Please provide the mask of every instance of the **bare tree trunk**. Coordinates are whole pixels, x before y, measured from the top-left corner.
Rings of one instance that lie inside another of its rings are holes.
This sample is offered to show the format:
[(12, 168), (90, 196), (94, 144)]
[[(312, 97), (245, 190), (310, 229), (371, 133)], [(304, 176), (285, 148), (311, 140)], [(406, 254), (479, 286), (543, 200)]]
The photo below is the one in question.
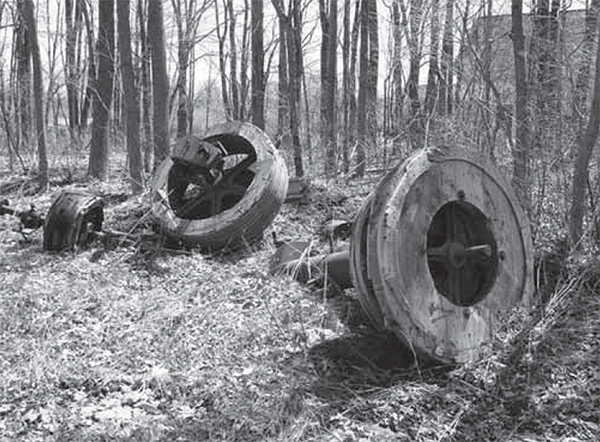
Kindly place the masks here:
[(440, 74), (438, 58), (439, 44), (439, 34), (440, 30), (439, 21), (439, 0), (432, 0), (430, 10), (431, 16), (430, 43), (429, 66), (425, 100), (425, 110), (428, 118), (431, 119), (435, 113), (439, 96), (439, 80)]
[(224, 8), (227, 12), (229, 35), (228, 33), (229, 41), (229, 76), (230, 92), (233, 114), (233, 119), (240, 119), (240, 99), (239, 86), (237, 80), (238, 76), (237, 69), (237, 47), (235, 30), (236, 24), (236, 17), (233, 10), (233, 0), (225, 0)]
[(529, 68), (530, 96), (535, 98), (531, 103), (530, 131), (533, 135), (531, 149), (537, 159), (549, 151), (548, 146), (560, 145), (561, 119), (560, 87), (561, 83), (560, 76), (561, 51), (559, 25), (562, 0), (537, 0), (532, 11), (532, 33), (529, 58), (530, 62)]
[[(312, 113), (308, 95), (308, 89), (305, 74), (303, 56), (298, 56), (298, 72), (300, 76), (300, 85), (301, 91), (298, 92), (301, 95), (304, 106), (304, 112), (299, 108), (299, 112), (303, 117), (305, 130), (304, 133), (304, 139), (302, 152), (307, 152), (309, 164), (312, 164), (313, 160), (313, 155), (311, 131), (309, 128), (313, 127), (311, 123), (311, 115)], [(300, 123), (299, 130), (302, 126)]]
[(28, 145), (31, 135), (32, 108), (31, 110), (32, 95), (31, 48), (30, 35), (27, 29), (26, 16), (27, 16), (26, 5), (24, 1), (19, 0), (17, 3), (17, 25), (15, 28), (15, 42), (14, 46), (16, 65), (16, 84), (13, 86), (16, 92), (15, 107), (16, 114), (15, 119), (17, 130), (18, 139), (17, 144), (17, 150), (20, 151), (22, 147)]
[[(227, 40), (229, 25), (233, 26), (229, 17), (229, 11), (226, 3), (223, 12), (224, 16), (223, 21), (223, 30), (221, 30), (220, 16), (219, 12), (218, 1), (215, 1), (216, 32), (218, 41), (219, 53), (219, 65), (221, 88), (222, 97), (226, 119), (231, 120), (235, 119), (234, 108), (232, 104), (233, 99), (230, 98), (226, 63), (228, 55), (226, 48), (226, 38)], [(233, 81), (230, 77), (229, 82)]]
[(288, 48), (291, 49), (288, 54), (290, 89), (290, 125), (294, 155), (294, 163), (296, 176), (300, 177), (304, 176), (304, 170), (302, 154), (302, 147), (300, 139), (300, 109), (301, 95), (302, 73), (302, 42), (301, 32), (302, 28), (301, 7), (300, 0), (293, 0), (290, 15), (291, 20), (288, 35)]
[(589, 164), (594, 147), (598, 139), (600, 124), (600, 44), (598, 44), (596, 59), (595, 78), (590, 115), (587, 128), (579, 140), (578, 150), (573, 173), (573, 180), (570, 216), (570, 232), (572, 243), (578, 247), (582, 236), (582, 231), (584, 208), (584, 203)]
[[(9, 98), (11, 94), (6, 92), (6, 86), (4, 80), (3, 72), (0, 69), (0, 111), (2, 119), (2, 123), (5, 133), (8, 158), (8, 168), (12, 173), (14, 170), (14, 164), (15, 156), (18, 161), (24, 173), (27, 171), (27, 167), (18, 149), (17, 140), (18, 136), (14, 134), (13, 126), (11, 120), (11, 111), (14, 107)], [(3, 9), (0, 6), (0, 15)]]
[(581, 47), (582, 57), (576, 69), (577, 76), (573, 93), (572, 114), (576, 122), (581, 133), (587, 109), (589, 89), (589, 80), (592, 56), (597, 39), (598, 27), (598, 16), (600, 8), (600, 0), (591, 0), (586, 11), (584, 40)]
[(453, 108), (456, 108), (461, 101), (461, 94), (463, 83), (465, 66), (464, 65), (464, 56), (465, 52), (462, 48), (466, 45), (469, 26), (470, 0), (465, 0), (464, 9), (463, 13), (461, 15), (461, 20), (460, 41), (459, 45), (460, 49), (457, 56), (455, 69), (456, 79), (454, 86), (454, 92), (452, 97), (453, 103)]
[(49, 183), (47, 151), (46, 148), (45, 127), (43, 93), (43, 85), (40, 55), (35, 18), (34, 5), (32, 0), (18, 0), (24, 3), (21, 9), (24, 14), (24, 21), (27, 31), (28, 39), (31, 46), (31, 59), (33, 71), (33, 89), (35, 116), (37, 139), (38, 163), (38, 181), (41, 189), (47, 189)]
[(394, 136), (394, 144), (397, 145), (400, 140), (398, 136), (399, 124), (403, 117), (404, 91), (403, 85), (402, 54), (402, 32), (400, 12), (398, 2), (394, 1), (392, 4), (392, 17), (393, 53), (393, 70), (392, 74), (393, 78), (393, 85), (392, 100), (393, 102), (391, 116), (392, 133)]
[(358, 138), (358, 126), (357, 122), (358, 118), (357, 95), (357, 67), (359, 63), (358, 56), (359, 39), (361, 19), (361, 0), (355, 0), (355, 5), (354, 22), (352, 28), (350, 47), (350, 58), (348, 91), (349, 103), (349, 121), (350, 126), (348, 136), (348, 142), (349, 148), (357, 148), (357, 157), (359, 156), (358, 151), (359, 147), (357, 142)]
[(351, 76), (350, 60), (351, 52), (351, 21), (350, 4), (351, 0), (344, 0), (343, 30), (342, 51), (342, 111), (342, 162), (342, 169), (345, 174), (349, 171), (350, 145), (351, 147), (353, 130), (355, 124), (351, 123), (351, 111), (350, 113), (351, 102), (355, 102), (354, 91), (354, 77)]
[(454, 51), (454, 0), (447, 0), (446, 5), (444, 32), (442, 47), (442, 63), (440, 87), (440, 104), (438, 108), (441, 115), (447, 115), (452, 114), (453, 94)]
[[(479, 98), (484, 105), (481, 109), (481, 116), (478, 124), (479, 128), (478, 133), (479, 143), (482, 147), (482, 149), (489, 157), (494, 158), (495, 154), (495, 134), (494, 132), (496, 124), (494, 115), (489, 108), (491, 103), (491, 98), (493, 87), (492, 72), (493, 58), (492, 47), (493, 29), (491, 25), (485, 26), (483, 31), (484, 37), (482, 60), (482, 76), (484, 80), (484, 85), (483, 96)], [(492, 23), (494, 19), (493, 13), (492, 0), (484, 0), (481, 5), (484, 10), (485, 23)]]
[(368, 65), (367, 114), (367, 119), (368, 133), (371, 145), (376, 146), (379, 132), (378, 117), (378, 100), (377, 87), (379, 74), (378, 70), (379, 54), (378, 23), (377, 0), (365, 0), (369, 8), (367, 13), (368, 27), (369, 56)]
[[(86, 2), (78, 2), (82, 9), (82, 13), (86, 29), (86, 37), (88, 53), (88, 77), (86, 89), (81, 110), (79, 127), (83, 131), (87, 129), (88, 119), (90, 107), (96, 90), (97, 67), (95, 57), (97, 50), (94, 49), (94, 36), (92, 22), (89, 16), (89, 12), (86, 5)], [(95, 44), (99, 46), (99, 39)]]
[(78, 24), (82, 20), (78, 17), (81, 13), (81, 9), (78, 2), (73, 2), (73, 0), (65, 0), (65, 14), (66, 26), (65, 49), (65, 75), (67, 95), (68, 113), (68, 123), (72, 139), (76, 140), (78, 136), (80, 120), (79, 111), (78, 93), (79, 87), (79, 78), (78, 67), (76, 61), (76, 46), (79, 29)]
[(356, 167), (356, 176), (363, 177), (366, 169), (366, 149), (368, 141), (368, 131), (367, 108), (368, 104), (367, 97), (368, 95), (367, 90), (369, 78), (369, 62), (368, 19), (368, 8), (365, 0), (361, 1), (360, 22), (360, 40), (359, 65), (358, 108), (363, 111), (357, 113), (357, 135), (358, 141), (356, 157), (357, 166)]
[(152, 58), (153, 94), (153, 116), (154, 150), (154, 167), (158, 166), (168, 155), (170, 151), (168, 129), (168, 115), (167, 111), (168, 105), (169, 89), (166, 65), (166, 61), (163, 14), (162, 5), (162, 0), (149, 0), (148, 9), (148, 29), (152, 30), (149, 34), (149, 45)]
[(403, 21), (408, 28), (407, 37), (410, 59), (409, 73), (406, 86), (411, 110), (411, 118), (408, 124), (409, 138), (413, 149), (417, 149), (424, 146), (424, 126), (423, 115), (418, 90), (422, 51), (421, 34), (421, 27), (423, 19), (423, 0), (410, 0), (410, 16), (407, 20), (407, 15), (406, 8), (402, 0), (400, 0), (403, 16)]
[[(482, 72), (485, 79), (485, 90), (483, 98), (484, 102), (489, 102), (491, 93), (492, 63), (493, 63), (492, 56), (492, 33), (493, 31), (492, 26), (485, 26), (484, 31), (483, 63)], [(481, 4), (484, 9), (484, 16), (488, 23), (491, 23), (493, 19), (493, 15), (492, 0), (486, 0)]]
[[(113, 139), (116, 138), (117, 134), (125, 132), (123, 109), (123, 92), (121, 86), (121, 73), (119, 63), (119, 55), (117, 46), (117, 42), (115, 42), (114, 53), (114, 69), (113, 86), (112, 109), (109, 116), (110, 120), (110, 132)], [(115, 30), (117, 25), (115, 21)], [(117, 38), (116, 33), (114, 38)]]
[(98, 71), (96, 83), (97, 92), (93, 100), (93, 118), (91, 144), (89, 160), (89, 175), (104, 181), (108, 177), (109, 162), (109, 150), (108, 146), (109, 128), (109, 115), (113, 93), (114, 63), (114, 0), (98, 0), (99, 7), (98, 28)]
[(129, 169), (129, 174), (131, 181), (131, 188), (134, 194), (139, 192), (144, 188), (143, 167), (139, 141), (140, 128), (139, 115), (140, 110), (137, 90), (135, 86), (135, 82), (132, 58), (131, 43), (131, 36), (129, 16), (130, 4), (130, 0), (118, 0), (117, 6), (119, 49), (121, 68), (121, 75), (126, 115), (126, 134)]
[[(292, 0), (288, 13), (286, 14), (282, 0), (272, 0), (272, 3), (277, 13), (284, 35), (287, 64), (286, 66), (287, 70), (288, 92), (287, 100), (289, 112), (289, 121), (286, 122), (286, 127), (289, 127), (289, 132), (293, 149), (293, 156), (296, 177), (302, 177), (304, 173), (302, 154), (302, 148), (300, 140), (300, 110), (302, 75), (302, 40), (301, 36), (302, 24), (301, 5), (299, 0)], [(283, 136), (286, 136), (287, 130), (282, 130)], [(281, 45), (280, 51), (284, 49)]]
[(525, 62), (525, 45), (522, 18), (522, 0), (512, 0), (512, 35), (515, 66), (516, 112), (515, 111), (516, 138), (513, 148), (513, 165), (512, 184), (518, 199), (527, 212), (530, 208), (529, 161), (530, 135), (528, 127), (529, 115), (527, 109), (528, 100), (527, 93), (526, 73)]
[[(196, 94), (196, 65), (193, 61), (190, 65), (190, 70), (188, 86), (187, 109), (187, 115), (188, 121), (187, 128), (189, 133), (193, 133), (194, 129), (194, 125), (195, 105), (194, 103)], [(195, 60), (195, 45), (193, 45), (190, 52), (190, 60)]]
[(192, 42), (188, 38), (186, 30), (185, 19), (184, 14), (187, 14), (187, 8), (182, 12), (180, 1), (176, 0), (172, 0), (177, 30), (178, 49), (177, 47), (178, 71), (177, 82), (175, 88), (175, 93), (178, 99), (177, 108), (177, 138), (184, 137), (187, 133), (188, 114), (187, 109), (187, 77), (189, 57), (189, 53)]
[(325, 166), (324, 171), (327, 177), (333, 177), (337, 170), (337, 135), (336, 112), (337, 66), (337, 0), (319, 0), (320, 20), (322, 33), (321, 56), (321, 96), (320, 121), (321, 145), (325, 152)]
[[(557, 70), (560, 62), (559, 57), (559, 18), (561, 11), (561, 0), (538, 0), (535, 5), (535, 10), (533, 16), (534, 24), (533, 28), (532, 45), (535, 68), (538, 101), (540, 116), (545, 117), (551, 114), (557, 115), (559, 106), (558, 93), (560, 80)], [(547, 129), (549, 121), (546, 121), (542, 130)]]
[(358, 138), (356, 175), (360, 177), (364, 176), (367, 158), (366, 151), (367, 146), (374, 145), (378, 133), (377, 114), (377, 87), (379, 47), (377, 33), (377, 12), (375, 0), (364, 0), (361, 5), (360, 20), (360, 37), (361, 41), (360, 52), (360, 65), (358, 99), (358, 108), (364, 111), (359, 112), (357, 118), (357, 134)]
[(142, 122), (143, 132), (142, 145), (144, 168), (145, 172), (150, 173), (152, 169), (153, 145), (153, 132), (152, 121), (153, 117), (152, 112), (152, 88), (150, 83), (151, 71), (151, 55), (148, 46), (147, 32), (146, 31), (148, 23), (143, 0), (138, 0), (137, 10), (138, 16), (138, 23), (140, 35), (141, 56), (140, 65), (141, 76), (142, 112)]
[[(56, 19), (54, 24), (47, 14), (45, 18), (45, 26), (47, 30), (45, 42), (46, 52), (46, 62), (44, 65), (44, 69), (47, 74), (47, 86), (45, 92), (45, 102), (44, 117), (47, 125), (48, 121), (52, 121), (55, 127), (59, 125), (59, 113), (62, 106), (61, 99), (58, 92), (60, 86), (57, 81), (58, 76), (57, 69), (60, 49), (62, 26), (61, 27), (62, 18), (60, 15), (62, 12), (62, 7), (58, 9)], [(50, 7), (50, 0), (46, 0), (45, 8), (47, 11)], [(53, 25), (57, 27), (54, 32), (51, 30)], [(41, 9), (40, 3), (37, 9)]]
[(249, 22), (249, 12), (250, 8), (248, 0), (244, 0), (243, 19), (242, 38), (240, 56), (239, 92), (240, 104), (239, 116), (238, 118), (245, 121), (248, 117), (248, 98), (249, 94), (248, 67), (249, 63), (248, 62), (250, 50), (249, 43), (250, 38), (249, 37), (251, 33)]
[(251, 28), (252, 50), (252, 71), (251, 114), (253, 124), (263, 129), (265, 128), (265, 117), (264, 112), (265, 90), (266, 86), (264, 72), (263, 14), (263, 0), (252, 0), (251, 9), (251, 20), (252, 24)]
[(287, 33), (286, 26), (284, 23), (284, 18), (279, 17), (279, 49), (278, 72), (278, 123), (277, 127), (278, 135), (278, 140), (290, 137), (289, 128), (289, 101), (290, 91), (288, 73), (288, 62), (287, 55), (288, 51), (287, 46)]

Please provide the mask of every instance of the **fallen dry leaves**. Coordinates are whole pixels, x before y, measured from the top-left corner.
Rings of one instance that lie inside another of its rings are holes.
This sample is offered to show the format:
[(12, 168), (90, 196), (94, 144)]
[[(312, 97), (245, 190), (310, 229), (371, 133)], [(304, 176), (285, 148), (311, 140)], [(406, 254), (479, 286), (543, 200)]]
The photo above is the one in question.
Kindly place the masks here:
[[(414, 362), (412, 352), (387, 333), (370, 329), (351, 289), (339, 295), (268, 273), (268, 263), (274, 247), (271, 242), (231, 255), (203, 255), (194, 251), (169, 251), (154, 246), (120, 246), (104, 251), (93, 249), (77, 253), (50, 254), (42, 251), (40, 232), (25, 244), (8, 219), (0, 219), (0, 440), (5, 441), (334, 441), (597, 441), (600, 433), (599, 347), (600, 339), (600, 265), (592, 259), (571, 268), (570, 277), (555, 289), (549, 304), (535, 315), (513, 311), (496, 338), (490, 358), (472, 365), (452, 368)], [(369, 189), (359, 183), (341, 186), (329, 182), (328, 187), (316, 185), (307, 204), (286, 205), (272, 227), (280, 239), (314, 240), (318, 252), (328, 252), (330, 246), (317, 235), (323, 222), (332, 218), (351, 218)], [(106, 224), (124, 232), (144, 228), (144, 198), (122, 198), (123, 189), (103, 185), (98, 189), (109, 199)], [(43, 213), (52, 199), (46, 194), (21, 200), (35, 203)]]

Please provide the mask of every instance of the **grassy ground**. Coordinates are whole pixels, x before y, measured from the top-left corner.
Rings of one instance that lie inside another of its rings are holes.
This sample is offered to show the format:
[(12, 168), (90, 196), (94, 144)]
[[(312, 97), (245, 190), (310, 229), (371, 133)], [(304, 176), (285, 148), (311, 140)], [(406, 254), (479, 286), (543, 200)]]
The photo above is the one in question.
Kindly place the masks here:
[[(0, 218), (0, 441), (339, 441), (592, 441), (600, 438), (600, 263), (588, 258), (571, 265), (570, 275), (553, 290), (547, 307), (530, 316), (518, 311), (508, 317), (496, 338), (492, 356), (468, 367), (439, 367), (415, 362), (410, 352), (391, 335), (370, 329), (351, 289), (341, 293), (298, 283), (286, 276), (272, 276), (268, 269), (274, 247), (271, 240), (232, 255), (203, 255), (194, 251), (169, 252), (152, 245), (56, 254), (43, 252), (41, 231), (31, 234), (29, 243), (13, 230), (15, 218)], [(315, 251), (329, 251), (329, 245), (319, 238), (320, 225), (329, 217), (350, 219), (374, 184), (316, 187), (309, 205), (286, 205), (264, 238), (314, 240)], [(105, 226), (121, 230), (141, 229), (147, 208), (144, 198), (127, 198), (127, 190), (115, 181), (109, 184), (87, 183), (90, 190), (106, 197)], [(43, 214), (61, 189), (55, 186), (46, 194), (27, 196), (27, 186), (2, 187), (17, 207), (34, 202)]]

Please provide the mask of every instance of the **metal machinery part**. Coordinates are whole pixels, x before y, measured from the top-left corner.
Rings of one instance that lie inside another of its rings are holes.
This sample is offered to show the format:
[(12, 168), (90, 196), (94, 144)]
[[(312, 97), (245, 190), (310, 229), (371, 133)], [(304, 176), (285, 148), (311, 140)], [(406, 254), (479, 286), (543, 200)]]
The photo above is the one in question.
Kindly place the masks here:
[[(265, 133), (251, 124), (242, 122), (230, 122), (210, 129), (203, 140), (193, 136), (179, 140), (173, 151), (173, 155), (161, 164), (151, 183), (153, 202), (151, 213), (158, 228), (156, 234), (137, 235), (138, 239), (156, 239), (162, 235), (186, 245), (198, 245), (208, 248), (234, 247), (256, 240), (276, 215), (286, 196), (288, 181), (285, 163)], [(62, 192), (54, 201), (45, 220), (32, 208), (27, 211), (19, 212), (9, 207), (7, 199), (0, 201), (0, 215), (13, 214), (20, 218), (22, 228), (33, 229), (44, 226), (44, 248), (51, 251), (76, 250), (87, 247), (95, 238), (107, 243), (117, 239), (121, 243), (136, 243), (127, 233), (102, 230), (104, 204), (100, 198), (78, 189), (70, 189)]]
[(29, 210), (21, 211), (11, 208), (7, 199), (0, 200), (0, 216), (7, 215), (5, 214), (13, 215), (19, 218), (20, 223), (20, 227), (19, 231), (25, 236), (24, 229), (36, 230), (44, 225), (44, 217), (38, 213), (32, 204)]
[(350, 250), (350, 264), (353, 282), (364, 310), (377, 327), (392, 330), (417, 351), (445, 363), (459, 363), (476, 360), (483, 355), (493, 334), (501, 311), (520, 305), (528, 305), (533, 287), (533, 255), (528, 221), (508, 185), (494, 166), (460, 149), (425, 149), (415, 153), (384, 177), (363, 204), (354, 222)]
[(95, 233), (101, 231), (104, 218), (103, 208), (105, 203), (100, 198), (80, 190), (64, 190), (55, 200), (49, 210), (44, 223), (44, 249), (49, 251), (76, 250), (86, 248), (95, 237)]
[(204, 219), (212, 217), (223, 211), (231, 208), (240, 201), (254, 177), (254, 172), (248, 168), (256, 159), (256, 155), (252, 150), (245, 154), (237, 154), (238, 163), (225, 170), (225, 159), (232, 159), (221, 142), (217, 141), (211, 143), (194, 136), (189, 136), (179, 140), (171, 156), (173, 163), (168, 176), (169, 202), (174, 212), (178, 217), (188, 219)]
[(464, 201), (464, 194), (460, 193), (458, 201), (449, 202), (442, 206), (434, 216), (427, 234), (427, 259), (428, 265), (436, 290), (454, 304), (461, 306), (468, 306), (476, 304), (488, 294), (495, 282), (499, 264), (496, 242), (488, 220), (485, 216), (476, 206)]
[(151, 213), (158, 230), (172, 240), (208, 249), (225, 248), (234, 248), (258, 239), (277, 214), (286, 196), (288, 183), (287, 169), (281, 156), (266, 134), (257, 127), (245, 122), (229, 122), (210, 129), (203, 138), (189, 136), (178, 141), (171, 156), (160, 165), (150, 183), (153, 204)]
[(348, 251), (344, 251), (332, 253), (325, 255), (311, 256), (312, 241), (288, 241), (278, 245), (275, 252), (271, 258), (269, 265), (271, 274), (286, 274), (291, 276), (299, 282), (306, 283), (319, 280), (322, 283), (328, 282), (333, 283), (337, 289), (342, 290), (353, 287), (350, 275), (349, 259), (349, 255)]

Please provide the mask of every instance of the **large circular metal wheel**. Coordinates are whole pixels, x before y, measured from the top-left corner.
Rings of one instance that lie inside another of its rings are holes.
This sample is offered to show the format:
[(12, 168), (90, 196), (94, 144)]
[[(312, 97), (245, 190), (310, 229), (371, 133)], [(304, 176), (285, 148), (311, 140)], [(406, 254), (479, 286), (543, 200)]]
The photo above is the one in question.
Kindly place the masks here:
[(361, 306), (373, 325), (380, 328), (383, 324), (383, 315), (373, 288), (373, 282), (367, 268), (368, 222), (370, 218), (371, 208), (373, 200), (373, 194), (371, 194), (363, 203), (353, 223), (350, 245), (349, 258), (352, 279), (353, 285), (360, 294), (358, 299)]
[(383, 180), (370, 198), (381, 203), (371, 203), (370, 212), (360, 224), (368, 226), (368, 244), (362, 247), (364, 258), (352, 267), (353, 274), (362, 268), (361, 279), (372, 281), (373, 292), (359, 295), (373, 305), (372, 299), (376, 298), (382, 319), (370, 315), (376, 320), (383, 320), (384, 327), (392, 330), (417, 350), (443, 362), (458, 363), (475, 360), (482, 356), (497, 324), (499, 312), (521, 304), (528, 304), (532, 289), (532, 248), (528, 221), (507, 184), (493, 166), (459, 150), (440, 150), (428, 149), (413, 154)]
[(250, 243), (261, 237), (264, 230), (276, 216), (286, 196), (288, 181), (287, 169), (281, 156), (265, 133), (254, 125), (244, 122), (229, 122), (211, 128), (202, 139), (191, 139), (192, 143), (204, 143), (215, 151), (200, 152), (209, 158), (206, 168), (169, 158), (159, 166), (150, 184), (153, 199), (152, 216), (159, 229), (172, 239), (190, 245), (197, 245), (207, 249), (233, 248)]

